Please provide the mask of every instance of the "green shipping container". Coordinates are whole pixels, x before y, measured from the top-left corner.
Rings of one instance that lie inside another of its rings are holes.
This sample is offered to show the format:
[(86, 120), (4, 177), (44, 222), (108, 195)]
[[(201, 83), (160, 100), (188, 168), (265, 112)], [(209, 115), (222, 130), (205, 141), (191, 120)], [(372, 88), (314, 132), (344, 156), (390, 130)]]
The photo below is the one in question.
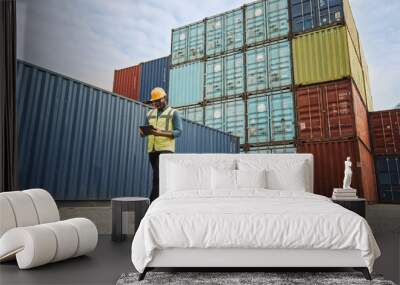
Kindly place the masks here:
[(171, 61), (172, 65), (174, 65), (203, 58), (204, 56), (205, 27), (204, 21), (192, 24), (172, 31), (172, 42)]
[(186, 119), (197, 123), (204, 124), (203, 118), (203, 114), (204, 108), (199, 106), (200, 107), (196, 107), (182, 108), (178, 109), (182, 117)]
[(197, 104), (203, 101), (204, 72), (204, 62), (199, 61), (194, 63), (180, 65), (180, 66), (170, 69), (170, 73), (169, 92), (168, 91), (170, 105), (174, 107), (178, 107)]
[(300, 35), (293, 40), (293, 56), (295, 80), (295, 85), (306, 85), (342, 79), (348, 77), (352, 77), (363, 98), (365, 98), (365, 88), (363, 70), (354, 45), (349, 35), (347, 28), (343, 26), (338, 26), (320, 30), (313, 32)]
[(216, 58), (211, 60), (207, 60), (206, 65), (205, 94), (205, 99), (211, 99), (220, 98), (223, 96), (229, 96), (241, 94), (244, 92), (244, 72), (243, 53), (237, 53), (222, 57)]
[(288, 86), (292, 84), (291, 65), (290, 42), (286, 40), (275, 43), (251, 49), (246, 52), (246, 61), (247, 83), (247, 92), (252, 93), (280, 87)]
[(243, 46), (243, 13), (242, 9), (238, 9), (233, 11), (227, 12), (221, 15), (215, 16), (211, 18), (206, 19), (206, 52), (207, 56), (215, 56), (224, 53), (230, 52), (239, 49)]
[(258, 43), (275, 39), (287, 36), (289, 32), (289, 23), (288, 0), (271, 0), (267, 1), (260, 1), (247, 5), (245, 9), (246, 19), (246, 45), (253, 45)]
[(205, 125), (209, 127), (217, 129), (236, 136), (240, 137), (240, 143), (245, 143), (245, 107), (243, 99), (235, 99), (213, 104), (210, 104), (205, 107)]

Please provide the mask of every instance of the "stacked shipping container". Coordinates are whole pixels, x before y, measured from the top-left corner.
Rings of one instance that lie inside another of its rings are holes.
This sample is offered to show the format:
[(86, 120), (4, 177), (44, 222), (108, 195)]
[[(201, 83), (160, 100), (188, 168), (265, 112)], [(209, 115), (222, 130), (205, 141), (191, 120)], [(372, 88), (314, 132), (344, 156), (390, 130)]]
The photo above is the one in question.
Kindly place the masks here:
[[(172, 31), (170, 83), (169, 93), (171, 105), (180, 109), (184, 117), (203, 123), (208, 126), (239, 136), (243, 151), (250, 151), (253, 147), (257, 147), (256, 151), (275, 152), (286, 147), (293, 149), (295, 134), (291, 51), (289, 39), (289, 9), (287, 0), (264, 0), (255, 2), (225, 13), (207, 18), (202, 21), (179, 28)], [(276, 143), (280, 148), (274, 148)]]
[(315, 192), (330, 196), (334, 187), (342, 187), (345, 160), (348, 155), (354, 162), (352, 186), (358, 190), (358, 194), (370, 201), (377, 201), (374, 165), (368, 125), (368, 109), (372, 109), (372, 99), (370, 98), (368, 70), (348, 0), (332, 1), (306, 0), (292, 0), (291, 5), (293, 40), (293, 58), (297, 122), (297, 142), (298, 152), (314, 154), (315, 164)]
[(400, 203), (400, 109), (395, 109), (386, 111), (372, 112), (369, 114), (372, 143), (375, 157), (376, 174), (379, 196), (382, 202)]
[(114, 71), (114, 77), (113, 92), (126, 97), (143, 102), (149, 100), (151, 90), (156, 87), (161, 87), (168, 91), (169, 85), (169, 73), (170, 57), (168, 56), (146, 62), (130, 67)]

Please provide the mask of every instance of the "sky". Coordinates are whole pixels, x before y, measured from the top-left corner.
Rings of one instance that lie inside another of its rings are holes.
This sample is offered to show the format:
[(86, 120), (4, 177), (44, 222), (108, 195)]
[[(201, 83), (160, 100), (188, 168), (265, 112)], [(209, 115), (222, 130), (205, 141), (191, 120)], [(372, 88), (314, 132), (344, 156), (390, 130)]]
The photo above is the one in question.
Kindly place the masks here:
[[(108, 90), (112, 89), (114, 70), (138, 64), (142, 62), (169, 55), (170, 47), (171, 29), (235, 8), (253, 1), (235, 0), (194, 0), (188, 1), (172, 0), (17, 0), (17, 57), (38, 65)], [(400, 5), (400, 0), (350, 0), (369, 68), (375, 110), (390, 109), (400, 102), (400, 93), (398, 86), (400, 79)]]

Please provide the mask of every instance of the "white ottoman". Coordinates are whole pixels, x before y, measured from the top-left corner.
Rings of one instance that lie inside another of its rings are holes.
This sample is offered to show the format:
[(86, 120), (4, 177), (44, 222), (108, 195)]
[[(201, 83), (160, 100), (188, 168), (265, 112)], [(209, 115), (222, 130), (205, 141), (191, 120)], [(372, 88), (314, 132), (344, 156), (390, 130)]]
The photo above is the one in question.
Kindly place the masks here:
[(59, 213), (54, 201), (48, 192), (41, 189), (34, 189), (34, 190), (7, 192), (0, 193), (0, 213), (2, 222), (0, 224), (0, 261), (10, 260), (16, 258), (18, 265), (20, 269), (26, 269), (83, 255), (93, 251), (96, 247), (98, 239), (98, 234), (97, 229), (93, 222), (85, 218), (76, 218), (63, 221), (59, 221)]

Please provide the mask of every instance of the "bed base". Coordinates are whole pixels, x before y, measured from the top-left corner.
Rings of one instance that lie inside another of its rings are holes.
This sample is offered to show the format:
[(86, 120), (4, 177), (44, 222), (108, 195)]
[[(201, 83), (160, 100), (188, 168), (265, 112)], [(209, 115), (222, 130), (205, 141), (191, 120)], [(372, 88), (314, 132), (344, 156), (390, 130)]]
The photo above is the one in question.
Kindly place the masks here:
[[(224, 271), (233, 272), (239, 272), (250, 271), (250, 272), (254, 271), (263, 272), (263, 271), (268, 272), (268, 269), (271, 270), (272, 268), (246, 268), (246, 270), (242, 270), (245, 268), (229, 268), (229, 270), (226, 269), (228, 268), (224, 268)], [(356, 271), (360, 271), (363, 275), (365, 279), (370, 281), (372, 280), (371, 276), (367, 267), (353, 267), (352, 269)], [(150, 267), (146, 267), (143, 272), (139, 274), (138, 281), (142, 281), (145, 277), (147, 272), (157, 269), (157, 268)], [(217, 268), (213, 267), (215, 268), (201, 268), (203, 272), (205, 271), (212, 272), (217, 271), (221, 271), (219, 270), (223, 268)], [(294, 269), (295, 268), (274, 268), (274, 270), (276, 270), (280, 271), (283, 269), (283, 271), (290, 271), (290, 269)], [(192, 271), (198, 271), (198, 268), (191, 268), (185, 267), (185, 271), (187, 271), (187, 269), (192, 269)], [(307, 271), (307, 269), (318, 269), (316, 268), (305, 268), (305, 269), (301, 271)], [(324, 270), (319, 270), (322, 271)]]
[(353, 268), (354, 270), (361, 271), (367, 280), (371, 280), (371, 277), (359, 250), (343, 250), (321, 249), (256, 249), (224, 248), (216, 249), (210, 248), (206, 249), (184, 248), (169, 248), (171, 249), (154, 250), (153, 259), (147, 265), (144, 271), (139, 276), (139, 280), (143, 280), (147, 272), (156, 268), (165, 268), (188, 269), (201, 268), (202, 270), (213, 271), (222, 268), (240, 272), (253, 270), (274, 269), (283, 268), (288, 270), (293, 269), (317, 269)]

